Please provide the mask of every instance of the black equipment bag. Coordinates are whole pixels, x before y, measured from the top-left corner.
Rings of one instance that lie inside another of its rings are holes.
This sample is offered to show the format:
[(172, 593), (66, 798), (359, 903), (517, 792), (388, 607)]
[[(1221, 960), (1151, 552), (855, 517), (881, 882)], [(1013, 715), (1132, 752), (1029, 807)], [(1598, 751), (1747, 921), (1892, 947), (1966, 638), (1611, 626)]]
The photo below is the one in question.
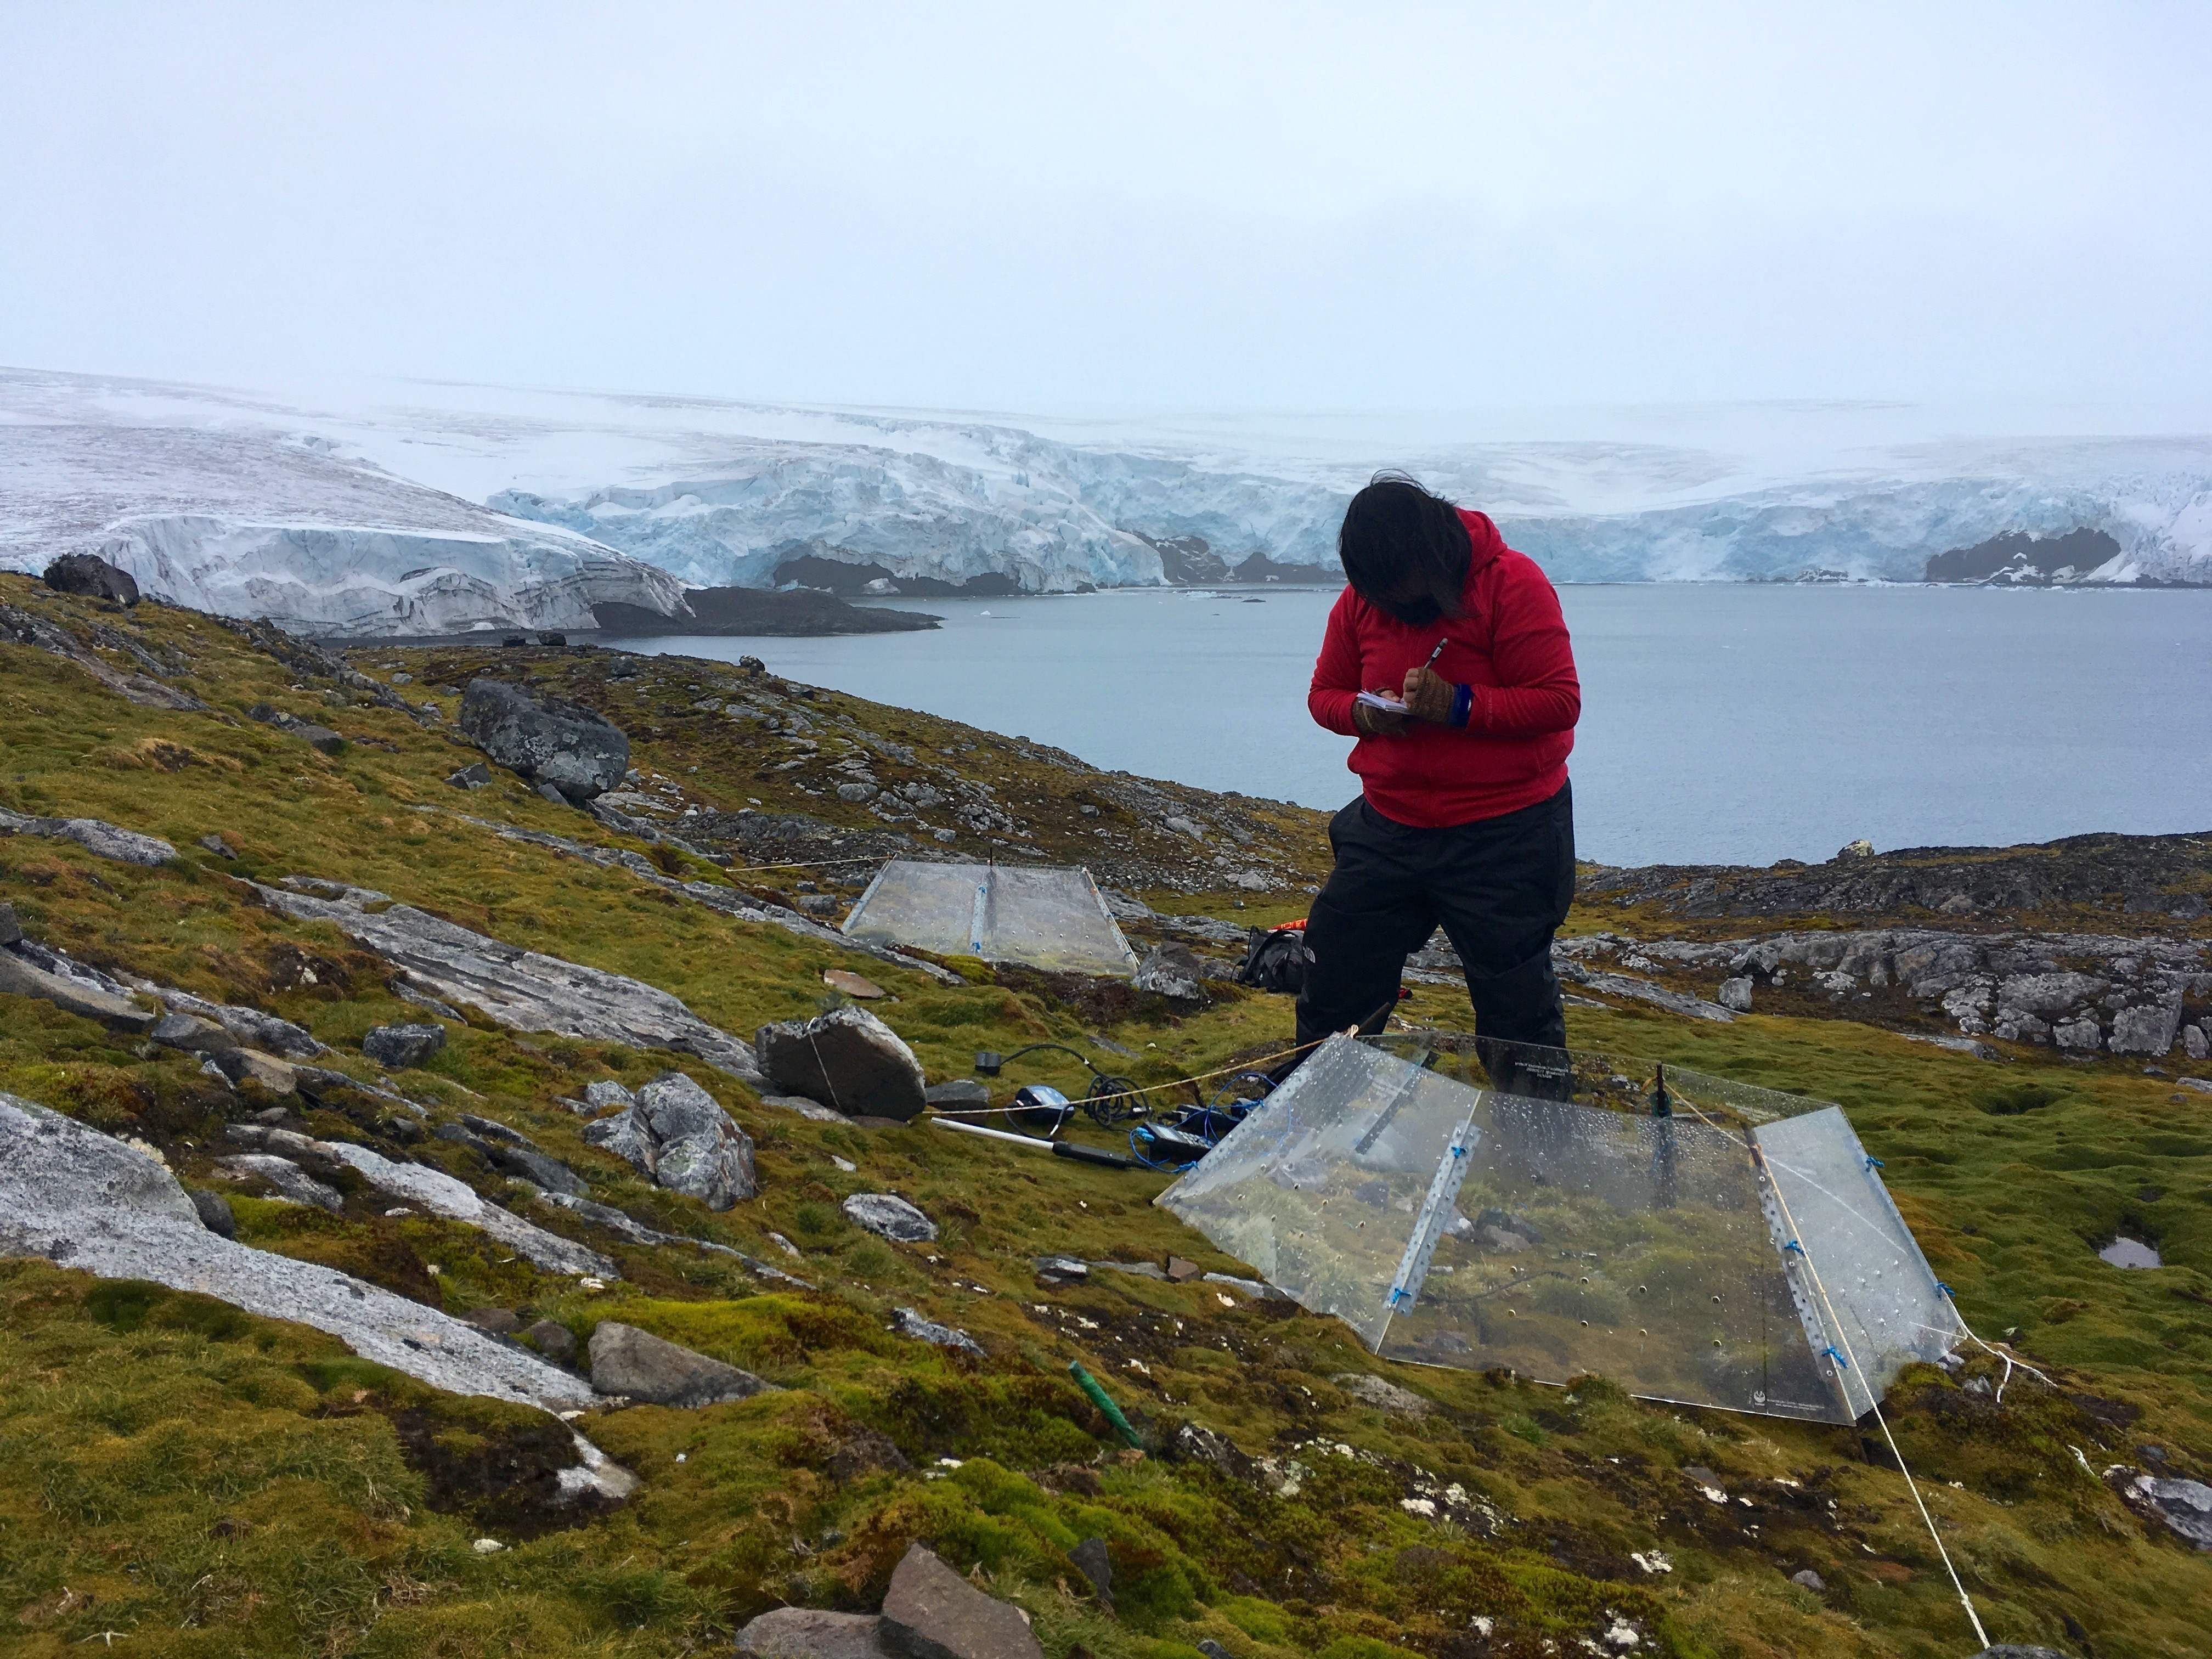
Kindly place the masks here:
[(1247, 956), (1235, 975), (1237, 982), (1269, 992), (1295, 995), (1301, 992), (1315, 957), (1301, 929), (1252, 929), (1249, 933)]

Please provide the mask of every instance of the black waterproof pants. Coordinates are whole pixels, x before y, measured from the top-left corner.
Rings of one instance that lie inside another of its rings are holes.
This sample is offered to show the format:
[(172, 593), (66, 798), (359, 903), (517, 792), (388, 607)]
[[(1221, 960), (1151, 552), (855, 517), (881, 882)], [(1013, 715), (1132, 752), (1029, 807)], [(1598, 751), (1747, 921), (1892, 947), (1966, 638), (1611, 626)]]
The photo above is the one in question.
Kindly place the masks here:
[(1498, 817), (1437, 830), (1405, 827), (1379, 814), (1361, 797), (1338, 812), (1330, 823), (1335, 868), (1312, 907), (1305, 935), (1315, 957), (1297, 1007), (1297, 1041), (1303, 1045), (1355, 1024), (1378, 1031), (1394, 1006), (1406, 960), (1441, 925), (1462, 961), (1481, 1049), (1509, 1044), (1564, 1048), (1565, 1031), (1559, 988), (1551, 965), (1550, 946), (1572, 900), (1575, 875), (1571, 787), (1544, 801)]

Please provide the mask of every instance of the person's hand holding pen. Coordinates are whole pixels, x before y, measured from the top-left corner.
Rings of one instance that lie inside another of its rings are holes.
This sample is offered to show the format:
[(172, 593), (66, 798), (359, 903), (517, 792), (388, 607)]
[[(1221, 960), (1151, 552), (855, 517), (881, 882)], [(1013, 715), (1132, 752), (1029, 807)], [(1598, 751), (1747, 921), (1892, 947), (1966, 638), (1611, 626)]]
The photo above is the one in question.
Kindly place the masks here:
[(1463, 726), (1468, 723), (1472, 701), (1472, 690), (1445, 679), (1433, 669), (1448, 641), (1440, 639), (1425, 664), (1408, 670), (1403, 684), (1402, 697), (1410, 718), (1433, 724)]

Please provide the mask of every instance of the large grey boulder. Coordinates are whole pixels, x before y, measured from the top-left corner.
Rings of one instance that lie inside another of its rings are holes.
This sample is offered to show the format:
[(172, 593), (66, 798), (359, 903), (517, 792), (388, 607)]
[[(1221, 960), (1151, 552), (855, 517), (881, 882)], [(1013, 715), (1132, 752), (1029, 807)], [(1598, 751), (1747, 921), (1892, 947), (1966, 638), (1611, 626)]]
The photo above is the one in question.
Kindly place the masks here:
[(642, 1048), (661, 1048), (691, 1054), (756, 1087), (763, 1080), (748, 1045), (706, 1023), (674, 996), (635, 979), (514, 947), (434, 916), (374, 890), (293, 877), (282, 888), (253, 884), (254, 890), (270, 908), (299, 921), (327, 921), (445, 999), (474, 1004), (501, 1025)]
[(162, 1164), (108, 1135), (18, 1097), (0, 1092), (0, 1255), (38, 1256), (105, 1278), (139, 1279), (214, 1297), (257, 1315), (299, 1322), (334, 1335), (362, 1357), (449, 1391), (527, 1401), (556, 1411), (588, 1407), (595, 1398), (586, 1384), (534, 1357), (498, 1344), (458, 1320), (327, 1267), (255, 1249), (210, 1231), (191, 1199)]
[(585, 1126), (583, 1139), (618, 1155), (663, 1188), (699, 1198), (712, 1209), (723, 1210), (757, 1195), (758, 1189), (752, 1141), (702, 1085), (684, 1073), (671, 1071), (640, 1090), (635, 1106)]
[(447, 1036), (443, 1026), (434, 1023), (380, 1025), (370, 1029), (362, 1038), (362, 1050), (368, 1058), (391, 1071), (419, 1066), (444, 1048)]
[(1739, 975), (1723, 980), (1719, 986), (1717, 999), (1719, 1006), (1734, 1012), (1748, 1013), (1753, 1010), (1753, 981), (1747, 975)]
[(938, 1227), (926, 1214), (905, 1200), (890, 1194), (854, 1194), (844, 1200), (840, 1210), (853, 1224), (894, 1242), (910, 1243), (933, 1242), (938, 1237)]
[(2013, 975), (1998, 981), (1995, 992), (1999, 1010), (2014, 1010), (2049, 1019), (2065, 1013), (2110, 989), (2108, 980), (2069, 970)]
[(787, 1606), (772, 1610), (752, 1620), (738, 1634), (735, 1652), (750, 1659), (898, 1659), (897, 1651), (884, 1644), (878, 1615), (846, 1613)]
[(493, 759), (536, 782), (552, 786), (571, 802), (581, 804), (619, 785), (629, 765), (629, 741), (622, 731), (591, 710), (556, 698), (538, 696), (506, 682), (481, 678), (471, 682), (464, 696), (459, 721), (464, 732)]
[(228, 1032), (237, 1042), (269, 1054), (295, 1060), (310, 1059), (323, 1052), (324, 1045), (301, 1025), (262, 1011), (240, 1006), (212, 1003), (185, 992), (143, 982), (137, 988), (156, 998), (173, 1012), (210, 1023)]
[(591, 1379), (599, 1392), (664, 1406), (694, 1408), (750, 1397), (772, 1387), (754, 1375), (620, 1322), (606, 1321), (596, 1327), (588, 1346)]
[(895, 1650), (918, 1659), (1042, 1659), (1043, 1649), (1022, 1613), (1012, 1606), (985, 1594), (919, 1542), (911, 1545), (893, 1574), (880, 1613), (884, 1637)]
[(46, 586), (56, 592), (111, 601), (126, 606), (134, 606), (140, 602), (141, 593), (135, 579), (127, 572), (96, 555), (81, 552), (61, 556), (50, 562), (40, 578)]
[(807, 1021), (779, 1023), (761, 1027), (755, 1038), (758, 1063), (776, 1093), (826, 1103), (848, 1116), (877, 1116), (907, 1121), (921, 1113), (926, 1103), (924, 1070), (911, 1049), (883, 1019), (865, 1009), (849, 1006)]

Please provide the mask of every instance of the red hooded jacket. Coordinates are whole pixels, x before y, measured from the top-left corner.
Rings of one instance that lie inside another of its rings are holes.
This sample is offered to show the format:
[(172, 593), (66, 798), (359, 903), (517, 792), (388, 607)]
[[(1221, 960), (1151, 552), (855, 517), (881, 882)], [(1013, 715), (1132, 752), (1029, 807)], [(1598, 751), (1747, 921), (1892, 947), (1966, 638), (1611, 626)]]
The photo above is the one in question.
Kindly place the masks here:
[[(1334, 732), (1359, 736), (1346, 764), (1362, 778), (1364, 798), (1382, 816), (1410, 827), (1442, 828), (1499, 816), (1545, 800), (1563, 787), (1580, 707), (1580, 690), (1568, 635), (1556, 593), (1535, 562), (1506, 546), (1489, 516), (1460, 508), (1474, 548), (1459, 616), (1418, 627), (1403, 623), (1346, 587), (1330, 612), (1308, 701), (1314, 720)], [(1441, 637), (1444, 649), (1432, 666), (1444, 679), (1474, 689), (1468, 722), (1463, 728), (1413, 721), (1395, 738), (1359, 735), (1353, 719), (1354, 698), (1361, 689), (1400, 695), (1407, 670), (1426, 662)]]

